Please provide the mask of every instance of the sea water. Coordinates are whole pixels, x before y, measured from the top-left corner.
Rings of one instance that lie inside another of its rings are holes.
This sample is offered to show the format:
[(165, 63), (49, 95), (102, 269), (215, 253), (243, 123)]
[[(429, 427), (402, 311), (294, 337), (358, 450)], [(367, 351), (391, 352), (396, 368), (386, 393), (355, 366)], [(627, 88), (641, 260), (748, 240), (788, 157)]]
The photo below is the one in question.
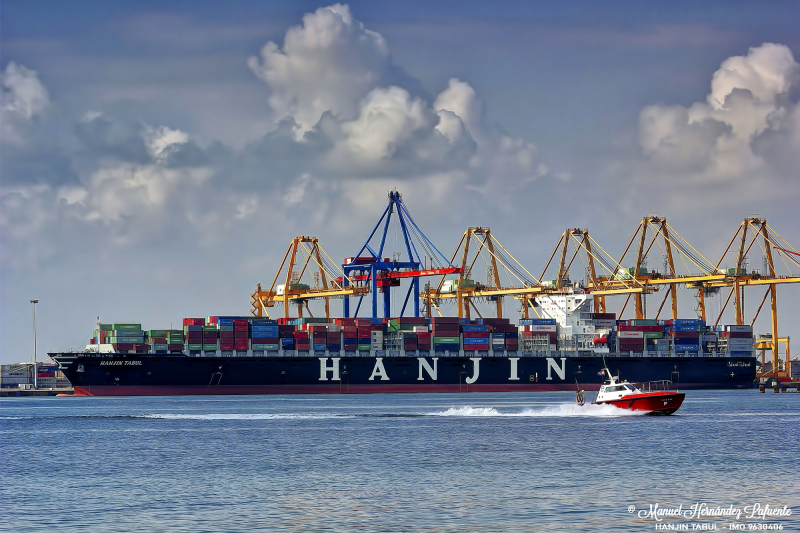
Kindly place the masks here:
[[(800, 395), (733, 391), (688, 391), (683, 407), (671, 417), (638, 416), (609, 406), (576, 406), (570, 393), (506, 393), (76, 398), (11, 398), (0, 400), (0, 531), (181, 531), (192, 532), (261, 531), (404, 531), (459, 532), (616, 531), (699, 530), (764, 529), (800, 531), (800, 487), (797, 474), (800, 419)], [(757, 517), (721, 515), (719, 510), (747, 508), (789, 509), (790, 515)], [(702, 508), (717, 509), (717, 515), (702, 514)]]

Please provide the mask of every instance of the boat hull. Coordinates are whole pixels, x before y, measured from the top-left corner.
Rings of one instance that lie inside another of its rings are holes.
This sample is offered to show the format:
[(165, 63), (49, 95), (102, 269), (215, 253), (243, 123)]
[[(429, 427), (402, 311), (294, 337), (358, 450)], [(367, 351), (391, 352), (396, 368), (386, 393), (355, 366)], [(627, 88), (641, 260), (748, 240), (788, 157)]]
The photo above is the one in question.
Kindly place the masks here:
[[(50, 354), (73, 385), (77, 396), (285, 394), (321, 394), (427, 392), (453, 393), (458, 392), (562, 391), (574, 390), (576, 379), (585, 390), (598, 390), (603, 383), (599, 371), (604, 365), (599, 357), (471, 356), (335, 356), (323, 353), (319, 355), (299, 357), (193, 357), (182, 354), (84, 354), (72, 353)], [(611, 370), (632, 382), (668, 380), (681, 389), (712, 389), (751, 388), (755, 375), (755, 358), (728, 357), (684, 358), (609, 357), (605, 360)]]
[(678, 410), (682, 404), (685, 397), (685, 393), (675, 392), (652, 392), (650, 393), (634, 394), (628, 395), (618, 399), (599, 402), (594, 402), (598, 405), (612, 405), (618, 408), (634, 411), (638, 411), (650, 415), (668, 415), (672, 414)]

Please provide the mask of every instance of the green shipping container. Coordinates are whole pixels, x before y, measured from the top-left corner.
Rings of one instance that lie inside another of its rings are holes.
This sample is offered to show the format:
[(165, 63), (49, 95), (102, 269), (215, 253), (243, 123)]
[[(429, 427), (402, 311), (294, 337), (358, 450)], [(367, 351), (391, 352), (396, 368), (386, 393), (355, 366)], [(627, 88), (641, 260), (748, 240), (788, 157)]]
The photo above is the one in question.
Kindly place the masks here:
[(110, 329), (115, 330), (123, 330), (127, 329), (140, 330), (142, 329), (141, 324), (129, 324), (119, 323), (115, 323), (113, 324), (112, 324)]
[(629, 325), (634, 326), (654, 326), (658, 325), (658, 321), (651, 319), (632, 319), (629, 321)]
[(212, 351), (217, 349), (217, 344), (215, 343), (213, 344), (202, 344), (202, 349)]
[(201, 344), (188, 344), (188, 349), (194, 351), (203, 349), (203, 345)]
[(168, 334), (168, 330), (147, 330), (147, 334), (152, 337), (163, 337)]
[(99, 326), (101, 331), (109, 331), (114, 329), (112, 324), (100, 324), (100, 326)]
[(664, 336), (663, 332), (643, 332), (644, 338), (655, 339), (659, 339), (664, 338)]
[(460, 341), (460, 337), (456, 336), (457, 337), (434, 337), (433, 340), (434, 344), (458, 344)]
[(202, 326), (202, 331), (217, 331), (217, 327), (214, 325), (210, 326)]
[(391, 324), (387, 326), (387, 332), (392, 333), (390, 332), (407, 331), (413, 331), (415, 326), (420, 326), (420, 324)]
[(371, 344), (358, 344), (356, 348), (360, 351), (367, 351), (371, 350)]

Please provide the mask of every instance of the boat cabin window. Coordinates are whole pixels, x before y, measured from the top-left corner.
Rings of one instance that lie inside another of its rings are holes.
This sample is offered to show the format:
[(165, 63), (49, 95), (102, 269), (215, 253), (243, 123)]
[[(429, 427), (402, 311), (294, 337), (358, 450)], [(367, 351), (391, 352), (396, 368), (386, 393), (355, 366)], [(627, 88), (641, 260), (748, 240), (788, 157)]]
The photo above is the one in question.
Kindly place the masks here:
[(625, 387), (626, 389), (631, 391), (635, 391), (635, 388), (633, 386), (626, 384)]
[(606, 392), (613, 392), (624, 391), (625, 387), (620, 385), (618, 386), (607, 386), (605, 389)]

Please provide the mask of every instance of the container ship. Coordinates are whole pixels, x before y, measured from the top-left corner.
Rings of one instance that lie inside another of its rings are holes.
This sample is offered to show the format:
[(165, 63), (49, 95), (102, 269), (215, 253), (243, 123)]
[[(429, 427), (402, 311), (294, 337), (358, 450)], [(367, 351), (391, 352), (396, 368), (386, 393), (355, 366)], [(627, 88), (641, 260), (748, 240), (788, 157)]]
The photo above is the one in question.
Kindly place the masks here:
[(680, 389), (751, 388), (756, 377), (756, 359), (751, 325), (708, 326), (700, 319), (649, 320), (645, 319), (617, 320), (614, 313), (592, 313), (592, 295), (577, 288), (568, 294), (537, 296), (541, 318), (521, 319), (517, 325), (506, 318), (406, 317), (393, 318), (320, 318), (272, 319), (254, 316), (213, 316), (183, 319), (183, 329), (143, 330), (140, 323), (99, 324), (91, 343), (82, 351), (49, 354), (74, 387), (75, 395), (94, 396), (150, 395), (362, 393), (403, 392), (485, 392), (574, 390), (577, 382), (585, 390), (598, 390), (603, 381), (601, 371), (605, 364), (613, 374), (634, 383), (667, 380)]

